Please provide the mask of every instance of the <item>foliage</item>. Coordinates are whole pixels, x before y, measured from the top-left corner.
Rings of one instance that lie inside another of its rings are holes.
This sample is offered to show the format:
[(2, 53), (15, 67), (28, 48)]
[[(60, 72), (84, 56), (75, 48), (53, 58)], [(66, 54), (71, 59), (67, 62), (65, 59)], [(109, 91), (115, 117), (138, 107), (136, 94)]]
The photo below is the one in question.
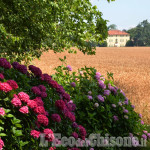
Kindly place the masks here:
[[(106, 25), (107, 21), (102, 18), (102, 13), (98, 10), (96, 6), (92, 6), (91, 2), (88, 0), (61, 0), (57, 1), (53, 0), (50, 1), (46, 0), (37, 0), (33, 1), (21, 0), (0, 0), (0, 39), (1, 37), (0, 46), (0, 57), (6, 57), (13, 62), (14, 60), (19, 62), (23, 60), (27, 63), (36, 57), (39, 58), (43, 51), (47, 51), (49, 49), (54, 50), (54, 52), (61, 52), (65, 50), (69, 50), (69, 52), (75, 52), (75, 50), (72, 50), (71, 47), (76, 47), (84, 53), (92, 54), (96, 53), (94, 47), (89, 44), (85, 43), (86, 40), (93, 41), (103, 41), (107, 36), (107, 27)], [(111, 1), (107, 0), (109, 2)]]
[(117, 30), (117, 25), (116, 24), (112, 24), (108, 26), (108, 30)]
[(126, 44), (126, 47), (133, 47), (134, 45), (134, 44), (132, 40), (128, 40)]
[(75, 103), (77, 107), (76, 113), (78, 121), (84, 125), (85, 124), (88, 135), (92, 133), (98, 133), (104, 136), (107, 134), (110, 136), (116, 137), (120, 136), (123, 137), (127, 137), (133, 135), (139, 138), (143, 137), (143, 131), (145, 128), (143, 121), (141, 119), (141, 115), (136, 113), (134, 110), (134, 107), (125, 95), (124, 92), (115, 86), (113, 80), (113, 74), (108, 72), (108, 79), (105, 79), (98, 71), (97, 73), (95, 68), (89, 68), (85, 67), (77, 71), (79, 73), (68, 71), (67, 67), (63, 65), (56, 68), (56, 72), (53, 76), (53, 78), (63, 85), (65, 89), (71, 96)]
[(145, 20), (140, 23), (134, 28), (132, 28), (127, 31), (130, 35), (132, 40), (133, 40), (134, 44), (134, 46), (150, 46), (150, 23), (146, 20)]
[(101, 43), (98, 43), (97, 47), (107, 47), (107, 41), (105, 41)]
[[(79, 136), (77, 137), (84, 139), (86, 135), (86, 132), (83, 126), (79, 126), (76, 122), (77, 127), (74, 127), (73, 124), (76, 120), (74, 113), (76, 106), (70, 100), (70, 95), (66, 93), (62, 86), (55, 81), (47, 74), (42, 74), (41, 70), (34, 66), (30, 65), (28, 70), (25, 66), (15, 62), (11, 65), (6, 59), (0, 58), (0, 113), (0, 148), (3, 147), (1, 140), (4, 142), (4, 150), (5, 149), (9, 150), (13, 148), (13, 150), (17, 150), (28, 149), (26, 150), (35, 149), (35, 150), (42, 149), (47, 149), (47, 147), (40, 148), (38, 145), (45, 146), (40, 143), (40, 134), (43, 133), (45, 134), (45, 138), (48, 142), (48, 147), (52, 146), (52, 142), (54, 138), (54, 133), (61, 133), (61, 137), (62, 136), (70, 137), (74, 131)], [(61, 142), (59, 140), (55, 139), (57, 142)], [(85, 132), (81, 134), (81, 130)]]

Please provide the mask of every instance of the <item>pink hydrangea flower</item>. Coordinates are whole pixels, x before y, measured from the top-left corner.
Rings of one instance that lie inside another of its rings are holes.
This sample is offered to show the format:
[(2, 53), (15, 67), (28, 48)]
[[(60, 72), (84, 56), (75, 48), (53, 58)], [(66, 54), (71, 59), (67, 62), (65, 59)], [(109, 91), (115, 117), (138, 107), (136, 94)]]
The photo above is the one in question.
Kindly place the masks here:
[(19, 99), (22, 101), (27, 103), (29, 99), (29, 95), (23, 92), (20, 92), (18, 95)]
[(36, 102), (37, 101), (32, 100), (28, 100), (27, 104), (29, 108), (30, 107), (32, 109), (36, 108), (38, 106)]
[(11, 102), (15, 107), (21, 106), (22, 105), (21, 101), (18, 97), (14, 97)]
[(55, 147), (50, 147), (49, 150), (55, 150), (57, 148)]
[(44, 129), (44, 131), (43, 131), (45, 135), (45, 137), (49, 142), (50, 140), (50, 142), (54, 140), (55, 136), (54, 138), (54, 134), (52, 130), (50, 129)]
[(38, 139), (40, 135), (40, 132), (35, 130), (31, 130), (31, 131), (30, 135), (33, 136), (33, 137)]
[(26, 106), (24, 106), (20, 108), (19, 111), (24, 114), (28, 114), (29, 112), (28, 107)]
[(5, 111), (1, 106), (0, 111), (0, 115), (3, 116), (5, 115)]
[(4, 146), (4, 143), (2, 139), (0, 137), (0, 150), (2, 150)]
[(1, 83), (0, 81), (0, 90), (1, 90), (7, 93), (8, 92), (12, 90), (12, 87), (7, 83)]

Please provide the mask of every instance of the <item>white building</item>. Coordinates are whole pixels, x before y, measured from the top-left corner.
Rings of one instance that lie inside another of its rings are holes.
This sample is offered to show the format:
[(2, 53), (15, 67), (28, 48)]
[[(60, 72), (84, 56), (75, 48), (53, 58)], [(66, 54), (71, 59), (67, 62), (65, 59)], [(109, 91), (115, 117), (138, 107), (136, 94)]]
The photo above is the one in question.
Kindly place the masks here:
[(108, 38), (106, 39), (107, 43), (107, 46), (110, 47), (124, 47), (125, 46), (127, 41), (130, 40), (130, 35), (127, 33), (123, 31), (117, 30), (109, 30), (108, 33)]

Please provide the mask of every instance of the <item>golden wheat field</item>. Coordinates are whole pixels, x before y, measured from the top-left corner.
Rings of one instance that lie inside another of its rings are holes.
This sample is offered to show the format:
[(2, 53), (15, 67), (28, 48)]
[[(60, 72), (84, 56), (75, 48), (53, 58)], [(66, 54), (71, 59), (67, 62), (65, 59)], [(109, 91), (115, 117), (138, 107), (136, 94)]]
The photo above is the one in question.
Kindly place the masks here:
[(63, 58), (65, 55), (67, 58), (67, 64), (71, 65), (73, 70), (77, 72), (77, 69), (85, 66), (90, 67), (95, 67), (100, 73), (106, 77), (107, 73), (107, 71), (110, 72), (114, 73), (114, 75), (115, 85), (122, 89), (125, 93), (126, 95), (131, 101), (135, 106), (135, 110), (143, 115), (143, 119), (146, 123), (150, 123), (150, 47), (135, 47), (129, 48), (125, 47), (119, 48), (113, 47), (115, 48), (97, 48), (96, 51), (96, 55), (91, 56), (89, 55), (85, 55), (80, 52), (76, 54), (70, 54), (66, 52), (62, 53), (58, 53), (56, 54), (51, 51), (44, 53), (40, 59), (41, 60), (35, 60), (31, 63), (41, 68), (44, 73), (48, 73), (51, 74), (55, 72), (54, 69), (57, 66), (62, 64), (59, 60), (59, 58)]

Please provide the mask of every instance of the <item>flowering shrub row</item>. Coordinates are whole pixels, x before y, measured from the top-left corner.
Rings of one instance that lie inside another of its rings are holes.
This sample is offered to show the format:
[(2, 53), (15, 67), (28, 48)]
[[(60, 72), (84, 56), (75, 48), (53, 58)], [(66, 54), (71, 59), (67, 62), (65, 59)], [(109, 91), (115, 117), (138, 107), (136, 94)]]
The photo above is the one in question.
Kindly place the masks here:
[[(17, 150), (20, 149), (42, 149), (39, 147), (40, 139), (40, 134), (43, 132), (50, 148), (50, 150), (57, 149), (52, 147), (52, 141), (55, 140), (59, 141), (54, 137), (54, 133), (60, 133), (64, 136), (72, 136), (76, 138), (80, 138), (85, 139), (87, 133), (84, 127), (76, 122), (75, 112), (76, 106), (71, 99), (69, 94), (65, 91), (63, 87), (54, 80), (47, 74), (43, 74), (40, 68), (30, 65), (28, 70), (26, 66), (22, 65), (17, 62), (12, 63), (12, 65), (4, 58), (0, 58), (0, 113), (0, 149), (4, 148)], [(68, 148), (71, 150), (74, 148)]]
[[(74, 101), (72, 101), (76, 104), (77, 108), (75, 112), (76, 113), (76, 117), (80, 124), (83, 124), (86, 128), (88, 135), (92, 133), (98, 133), (105, 137), (106, 134), (113, 137), (119, 137), (117, 136), (126, 137), (131, 137), (135, 136), (139, 138), (150, 139), (150, 134), (146, 129), (143, 121), (142, 120), (142, 115), (135, 112), (134, 110), (135, 106), (131, 104), (130, 100), (126, 97), (124, 92), (114, 85), (114, 83), (110, 76), (106, 79), (98, 72), (97, 72), (95, 68), (89, 68), (85, 67), (78, 70), (78, 73), (72, 72), (72, 68), (68, 65), (67, 67), (62, 65), (56, 68), (56, 72), (53, 76), (54, 79), (58, 81), (71, 96)], [(138, 146), (137, 142), (133, 140), (133, 146), (135, 142)]]

